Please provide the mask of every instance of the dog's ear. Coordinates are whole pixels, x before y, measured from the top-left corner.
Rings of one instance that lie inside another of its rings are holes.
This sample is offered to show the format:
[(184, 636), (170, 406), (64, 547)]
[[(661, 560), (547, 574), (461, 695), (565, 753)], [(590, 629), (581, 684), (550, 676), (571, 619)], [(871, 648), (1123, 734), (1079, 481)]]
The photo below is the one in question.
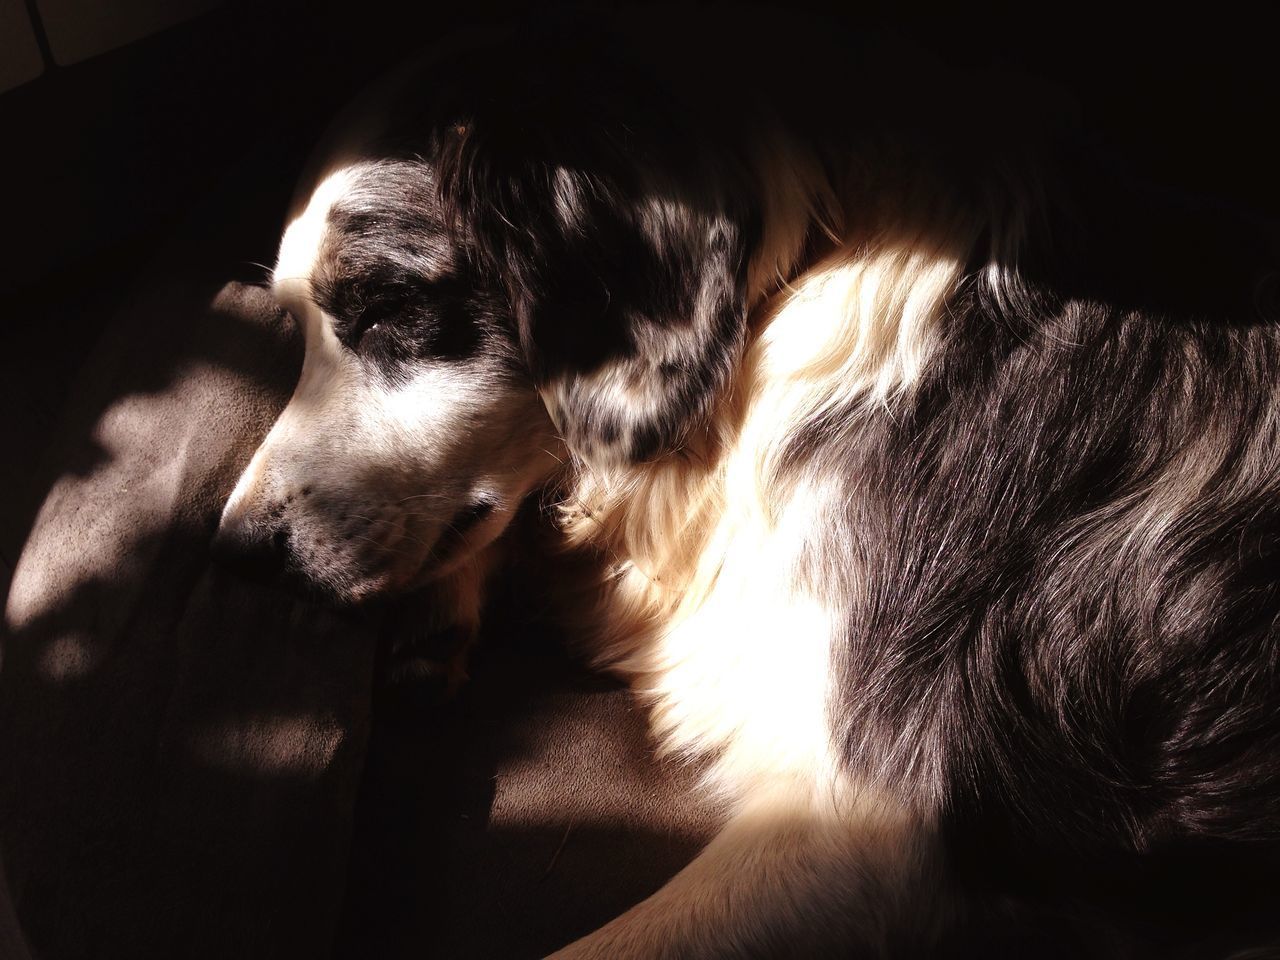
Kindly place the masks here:
[(500, 74), (469, 78), (439, 100), (434, 149), (442, 205), (478, 256), (507, 288), (522, 349), (553, 419), (574, 453), (595, 467), (643, 461), (673, 450), (705, 420), (739, 358), (743, 339), (745, 276), (756, 219), (744, 201), (745, 168), (708, 145), (708, 131), (660, 81), (654, 63), (637, 64), (606, 36), (546, 29), (505, 44), (483, 62), (503, 64)]

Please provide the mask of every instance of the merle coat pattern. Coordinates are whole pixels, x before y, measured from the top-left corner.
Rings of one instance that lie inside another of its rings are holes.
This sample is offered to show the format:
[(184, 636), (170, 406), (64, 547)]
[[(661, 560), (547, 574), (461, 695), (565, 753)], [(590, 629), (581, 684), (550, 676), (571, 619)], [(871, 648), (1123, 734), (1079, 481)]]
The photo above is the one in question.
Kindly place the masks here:
[[(399, 81), (380, 134), (333, 163), (285, 238), (275, 280), (284, 305), (303, 316), (316, 368), (236, 489), (219, 537), (258, 550), (345, 602), (426, 587), (456, 598), (454, 617), (474, 626), (491, 553), (521, 501), (538, 496), (558, 518), (565, 550), (597, 560), (599, 576), (572, 596), (588, 657), (632, 681), (664, 750), (709, 759), (708, 788), (723, 792), (733, 814), (722, 835), (666, 889), (566, 952), (566, 956), (896, 955), (1058, 949), (1083, 955), (1224, 955), (1268, 934), (1249, 926), (1178, 942), (1151, 901), (1133, 924), (1089, 902), (1137, 883), (1161, 891), (1170, 917), (1201, 904), (1226, 877), (1265, 877), (1275, 861), (1280, 783), (1280, 336), (1272, 257), (1250, 224), (1151, 197), (1095, 166), (1058, 131), (1009, 119), (999, 132), (966, 127), (947, 79), (920, 67), (914, 85), (875, 84), (895, 60), (871, 44), (841, 50), (836, 70), (791, 86), (775, 72), (731, 72), (694, 40), (664, 56), (637, 32), (557, 21), (457, 43)], [(331, 478), (310, 451), (336, 415), (357, 427), (340, 443), (325, 441), (323, 463), (348, 465)], [(336, 548), (319, 531), (348, 529), (360, 507), (371, 548)], [(833, 111), (813, 90), (844, 91)], [(288, 493), (305, 481), (312, 507)]]

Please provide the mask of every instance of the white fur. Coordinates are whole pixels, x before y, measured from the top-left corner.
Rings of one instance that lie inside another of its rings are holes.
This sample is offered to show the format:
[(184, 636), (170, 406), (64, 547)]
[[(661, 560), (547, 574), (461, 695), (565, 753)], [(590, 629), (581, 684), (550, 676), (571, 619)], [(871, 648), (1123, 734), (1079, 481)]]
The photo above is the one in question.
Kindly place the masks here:
[[(841, 936), (875, 953), (882, 949), (885, 924), (904, 920), (909, 902), (922, 931), (946, 908), (928, 877), (935, 852), (931, 811), (911, 809), (901, 799), (850, 781), (839, 771), (830, 736), (832, 656), (844, 629), (838, 598), (856, 595), (858, 571), (848, 570), (838, 591), (802, 578), (797, 561), (805, 547), (831, 534), (824, 518), (835, 513), (831, 486), (816, 474), (785, 485), (777, 479), (776, 462), (797, 424), (838, 404), (863, 403), (887, 417), (889, 401), (916, 382), (938, 340), (945, 299), (955, 291), (974, 230), (933, 231), (946, 241), (879, 233), (863, 229), (758, 307), (742, 369), (703, 437), (692, 440), (687, 454), (636, 467), (583, 472), (562, 511), (569, 542), (599, 549), (612, 559), (612, 575), (599, 613), (600, 637), (590, 648), (597, 662), (624, 675), (651, 705), (652, 727), (662, 750), (712, 759), (707, 781), (738, 810), (727, 829), (694, 864), (650, 900), (563, 953), (565, 957), (620, 957), (772, 955), (778, 930), (804, 929), (809, 916), (822, 927), (858, 918)], [(774, 228), (783, 250), (766, 251), (760, 262), (790, 266), (796, 256), (785, 248), (804, 233), (791, 227)], [(912, 885), (929, 903), (910, 900)], [(799, 206), (812, 214), (817, 201)]]
[[(285, 505), (290, 551), (307, 574), (347, 600), (357, 600), (391, 590), (402, 591), (454, 572), (470, 562), (501, 532), (523, 499), (559, 463), (551, 425), (532, 389), (510, 379), (445, 363), (416, 365), (406, 382), (387, 383), (338, 341), (333, 321), (316, 302), (312, 282), (328, 231), (328, 211), (353, 185), (361, 170), (359, 165), (339, 168), (322, 179), (303, 210), (285, 230), (275, 272), (274, 293), (305, 331), (305, 355), (301, 376), (291, 399), (241, 476), (223, 512), (223, 528), (270, 524), (270, 510)], [(432, 549), (449, 530), (449, 519), (477, 498), (494, 505), (492, 513), (466, 536), (466, 549), (437, 564)]]
[(606, 544), (616, 570), (603, 620), (606, 638), (595, 650), (599, 663), (624, 673), (654, 700), (655, 729), (669, 750), (721, 753), (717, 780), (740, 784), (761, 775), (807, 770), (827, 776), (826, 707), (832, 641), (841, 634), (840, 614), (797, 575), (796, 560), (808, 541), (827, 534), (823, 518), (831, 512), (821, 476), (786, 490), (774, 478), (775, 462), (795, 423), (838, 402), (861, 398), (876, 405), (915, 380), (929, 353), (943, 298), (953, 291), (961, 270), (959, 258), (932, 251), (894, 247), (841, 251), (795, 283), (777, 305), (768, 304), (736, 385), (738, 405), (724, 405), (711, 431), (721, 436), (717, 449), (633, 469), (583, 474), (566, 510), (567, 533), (575, 542)]

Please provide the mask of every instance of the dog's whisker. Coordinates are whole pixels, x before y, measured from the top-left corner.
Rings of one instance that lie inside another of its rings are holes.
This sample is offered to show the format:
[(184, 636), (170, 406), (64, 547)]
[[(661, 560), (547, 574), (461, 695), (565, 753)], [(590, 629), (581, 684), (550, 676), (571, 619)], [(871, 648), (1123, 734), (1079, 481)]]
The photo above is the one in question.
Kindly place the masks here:
[(422, 493), (406, 497), (397, 502), (401, 504), (415, 500), (424, 499), (435, 499), (441, 501), (451, 501), (453, 498), (443, 494), (431, 493)]

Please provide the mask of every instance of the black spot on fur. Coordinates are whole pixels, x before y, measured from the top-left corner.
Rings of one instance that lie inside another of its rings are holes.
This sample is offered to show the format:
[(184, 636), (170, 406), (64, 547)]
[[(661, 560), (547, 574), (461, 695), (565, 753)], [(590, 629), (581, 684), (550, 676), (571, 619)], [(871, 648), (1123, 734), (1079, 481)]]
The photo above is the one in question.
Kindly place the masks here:
[(329, 211), (328, 230), (313, 282), (317, 302), (334, 321), (335, 331), (342, 343), (393, 382), (407, 377), (415, 363), (469, 361), (481, 354), (509, 357), (512, 351), (506, 311), (500, 296), (471, 267), (442, 221), (429, 166), (408, 160), (370, 164), (359, 169), (351, 188)]
[[(743, 340), (745, 271), (758, 238), (759, 216), (742, 156), (705, 148), (716, 121), (693, 107), (670, 78), (609, 33), (594, 34), (553, 19), (487, 51), (483, 59), (448, 63), (429, 83), (437, 95), (431, 111), (441, 194), (449, 219), (473, 239), (480, 263), (505, 284), (527, 364), (538, 385), (555, 385), (560, 408), (555, 412), (567, 439), (580, 453), (602, 459), (639, 460), (672, 449), (703, 421), (737, 361)], [(477, 63), (504, 63), (502, 72), (476, 71)]]

